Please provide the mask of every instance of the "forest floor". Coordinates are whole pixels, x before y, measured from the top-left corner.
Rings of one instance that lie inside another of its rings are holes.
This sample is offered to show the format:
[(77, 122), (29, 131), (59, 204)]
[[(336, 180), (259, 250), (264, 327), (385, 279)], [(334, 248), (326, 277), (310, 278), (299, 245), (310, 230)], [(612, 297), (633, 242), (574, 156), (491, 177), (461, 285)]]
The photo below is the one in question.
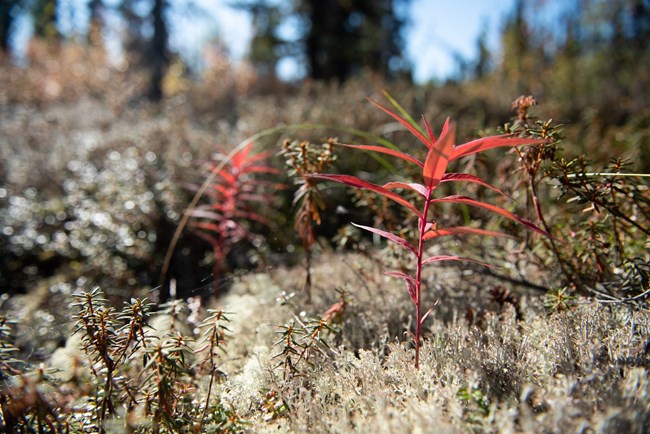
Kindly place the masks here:
[[(382, 268), (371, 255), (327, 252), (315, 256), (311, 302), (304, 293), (304, 267), (281, 267), (240, 275), (223, 297), (208, 299), (197, 309), (198, 298), (189, 300), (200, 318), (179, 315), (174, 324), (188, 336), (199, 341), (199, 330), (193, 328), (206, 314), (204, 308), (217, 308), (229, 313), (229, 329), (217, 367), (223, 377), (212, 393), (245, 421), (240, 427), (251, 432), (374, 432), (397, 433), (420, 432), (552, 432), (644, 433), (650, 422), (650, 394), (648, 338), (649, 312), (622, 305), (603, 305), (587, 299), (576, 300), (571, 309), (549, 313), (539, 295), (476, 271), (440, 267), (426, 276), (426, 304), (437, 304), (426, 323), (419, 370), (413, 368), (414, 350), (405, 333), (412, 323), (411, 301), (400, 283), (382, 275)], [(66, 335), (74, 329), (71, 294), (50, 291), (16, 296), (4, 301), (2, 310), (16, 322), (19, 345), (32, 348), (58, 384), (68, 384), (80, 374), (72, 368), (86, 359), (78, 334), (56, 343), (52, 328)], [(307, 353), (288, 352), (283, 337), (289, 325), (297, 330), (295, 350), (311, 347)], [(169, 314), (155, 314), (151, 320), (160, 334), (170, 327)], [(312, 339), (308, 335), (324, 317), (331, 327)], [(197, 400), (205, 396), (206, 377), (197, 382)], [(325, 315), (330, 308), (345, 299), (335, 317)], [(115, 432), (122, 432), (119, 418), (112, 421)]]
[[(424, 305), (435, 307), (425, 323), (419, 370), (414, 368), (414, 349), (407, 331), (413, 329), (413, 305), (402, 283), (384, 275), (391, 254), (374, 247), (360, 252), (321, 249), (314, 253), (310, 295), (305, 289), (305, 266), (274, 264), (261, 269), (236, 273), (229, 288), (216, 298), (188, 291), (182, 315), (170, 322), (168, 313), (156, 312), (151, 319), (160, 335), (171, 325), (199, 342), (199, 325), (208, 314), (206, 309), (222, 309), (230, 318), (218, 366), (220, 378), (211, 395), (241, 419), (232, 432), (374, 432), (378, 433), (445, 432), (641, 433), (650, 431), (650, 310), (620, 303), (606, 304), (582, 297), (571, 301), (570, 309), (549, 309), (541, 288), (550, 284), (551, 276), (524, 264), (520, 273), (490, 274), (476, 267), (434, 267), (425, 275)], [(183, 103), (156, 112), (120, 105), (104, 107), (91, 98), (77, 103), (43, 108), (15, 105), (2, 107), (0, 154), (3, 174), (2, 201), (4, 269), (6, 285), (16, 281), (15, 258), (27, 263), (21, 288), (27, 293), (3, 294), (0, 309), (10, 322), (24, 366), (42, 364), (51, 376), (48, 386), (59, 393), (80, 375), (73, 367), (87, 370), (91, 364), (75, 328), (77, 295), (97, 282), (113, 300), (150, 295), (151, 285), (137, 293), (141, 276), (128, 270), (133, 264), (144, 269), (148, 258), (166, 248), (142, 207), (177, 222), (184, 203), (172, 176), (213, 143), (242, 140), (254, 121), (243, 118), (237, 123), (219, 122), (216, 133), (181, 115)], [(206, 399), (207, 377), (194, 379), (195, 403)], [(109, 422), (110, 432), (126, 432), (119, 411)], [(289, 328), (297, 330), (295, 343), (284, 339)], [(51, 265), (56, 272), (46, 276), (40, 274)], [(52, 256), (60, 258), (53, 265), (47, 262)], [(137, 197), (136, 206), (126, 204)], [(103, 278), (89, 278), (91, 272)]]

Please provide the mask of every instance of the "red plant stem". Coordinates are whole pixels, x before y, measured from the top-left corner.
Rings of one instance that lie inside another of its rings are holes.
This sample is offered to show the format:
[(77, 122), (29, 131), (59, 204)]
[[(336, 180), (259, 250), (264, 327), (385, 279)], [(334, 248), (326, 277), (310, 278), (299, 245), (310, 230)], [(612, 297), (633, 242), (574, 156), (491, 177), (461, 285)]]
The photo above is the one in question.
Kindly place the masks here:
[(421, 300), (421, 280), (424, 245), (424, 236), (426, 232), (427, 218), (430, 205), (430, 201), (433, 189), (428, 187), (423, 210), (422, 216), (419, 220), (419, 235), (417, 256), (416, 269), (416, 322), (415, 345), (415, 368), (419, 370), (419, 356), (421, 332), (422, 321)]

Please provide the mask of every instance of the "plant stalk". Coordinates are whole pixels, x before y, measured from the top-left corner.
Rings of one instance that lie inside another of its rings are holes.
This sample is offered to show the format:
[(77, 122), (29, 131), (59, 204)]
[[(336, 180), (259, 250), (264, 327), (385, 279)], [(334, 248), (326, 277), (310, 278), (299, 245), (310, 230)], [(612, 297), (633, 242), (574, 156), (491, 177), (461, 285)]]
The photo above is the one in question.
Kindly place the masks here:
[(419, 357), (422, 321), (421, 298), (421, 288), (422, 268), (424, 245), (424, 236), (426, 232), (427, 217), (430, 205), (430, 201), (432, 193), (432, 189), (428, 187), (423, 210), (422, 216), (419, 220), (419, 235), (417, 256), (416, 269), (416, 298), (415, 302), (416, 306), (416, 321), (415, 344), (415, 368), (419, 370)]

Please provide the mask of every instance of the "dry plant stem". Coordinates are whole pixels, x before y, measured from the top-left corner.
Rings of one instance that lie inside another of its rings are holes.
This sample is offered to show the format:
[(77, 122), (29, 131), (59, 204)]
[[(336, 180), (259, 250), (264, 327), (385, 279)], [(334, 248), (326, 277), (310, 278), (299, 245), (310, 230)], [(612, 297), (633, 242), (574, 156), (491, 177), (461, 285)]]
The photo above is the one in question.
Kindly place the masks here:
[[(554, 255), (564, 275), (574, 288), (578, 288), (578, 283), (576, 280), (576, 276), (568, 270), (565, 262), (562, 258), (557, 247), (555, 239), (549, 237), (549, 242)], [(531, 178), (531, 190), (533, 195), (533, 199), (537, 205), (537, 209), (539, 209), (539, 219), (543, 226), (544, 230), (550, 233), (551, 229), (543, 215), (539, 206), (539, 202), (537, 198), (537, 194), (536, 189)]]
[[(539, 158), (538, 163), (534, 168), (529, 165), (521, 152), (519, 148), (515, 148), (518, 157), (523, 163), (528, 176), (529, 185), (533, 203), (537, 216), (546, 232), (551, 233), (551, 229), (548, 224), (543, 214), (538, 196), (536, 180), (535, 180), (538, 167), (539, 167)], [(576, 276), (567, 267), (565, 262), (562, 258), (556, 244), (555, 240), (550, 236), (548, 240), (551, 246), (551, 249), (567, 281), (570, 282), (574, 289), (580, 286), (576, 280)]]
[[(613, 235), (616, 242), (616, 247), (619, 254), (624, 251), (619, 228), (618, 219), (614, 218), (612, 222), (613, 230)], [(615, 209), (618, 209), (616, 190), (614, 183), (614, 178), (613, 176), (608, 184), (607, 183), (609, 190), (610, 196)]]
[(586, 172), (588, 173), (581, 174), (575, 173), (566, 175), (567, 178), (586, 177), (597, 177), (616, 176), (639, 177), (650, 177), (650, 174), (636, 173), (630, 173), (608, 172)]
[(201, 417), (199, 426), (196, 432), (202, 432), (210, 402), (212, 391), (217, 370), (217, 366), (215, 362), (215, 353), (216, 349), (220, 348), (219, 335), (219, 328), (218, 324), (221, 319), (227, 320), (223, 315), (223, 311), (219, 311), (216, 315), (214, 322), (211, 326), (208, 351), (208, 359), (210, 366), (210, 376), (207, 394), (205, 401), (205, 405)]
[[(199, 426), (196, 432), (202, 432), (210, 402), (214, 381), (215, 375), (217, 368), (215, 363), (213, 357), (210, 357), (210, 376), (207, 394), (205, 400), (205, 405), (200, 419)], [(213, 344), (211, 341), (210, 349), (211, 354), (213, 350)]]
[(207, 394), (205, 400), (205, 406), (202, 413), (200, 420), (199, 426), (196, 432), (202, 432), (203, 427), (205, 422), (210, 401), (215, 377), (216, 367), (212, 366), (210, 374), (210, 378), (208, 388)]
[[(107, 321), (110, 311), (106, 310), (99, 312), (95, 310), (92, 293), (87, 293), (85, 296), (86, 305), (90, 314), (82, 319), (87, 333), (98, 354), (106, 368), (106, 377), (104, 387), (104, 395), (101, 401), (99, 416), (100, 426), (100, 433), (104, 432), (102, 423), (105, 419), (107, 410), (110, 414), (114, 414), (114, 408), (111, 399), (113, 376), (115, 364), (109, 353), (108, 343), (106, 339), (112, 332), (108, 329)], [(99, 324), (94, 323), (96, 318), (100, 320)], [(95, 376), (99, 377), (98, 373), (95, 372)]]
[(311, 248), (307, 242), (303, 240), (303, 247), (305, 252), (306, 260), (306, 270), (305, 287), (304, 289), (306, 293), (308, 302), (311, 302), (311, 292), (312, 282), (311, 273), (312, 253)]
[(312, 247), (317, 243), (314, 227), (321, 224), (320, 210), (324, 209), (324, 203), (316, 183), (308, 177), (313, 174), (322, 172), (335, 161), (336, 157), (332, 152), (332, 146), (337, 140), (331, 137), (327, 142), (319, 146), (307, 141), (285, 140), (282, 145), (280, 155), (284, 156), (289, 175), (299, 187), (294, 194), (293, 205), (296, 206), (294, 228), (301, 240), (306, 259), (306, 277), (304, 287), (304, 291), (307, 295), (308, 302), (311, 302), (311, 295), (312, 277), (311, 273), (312, 257)]

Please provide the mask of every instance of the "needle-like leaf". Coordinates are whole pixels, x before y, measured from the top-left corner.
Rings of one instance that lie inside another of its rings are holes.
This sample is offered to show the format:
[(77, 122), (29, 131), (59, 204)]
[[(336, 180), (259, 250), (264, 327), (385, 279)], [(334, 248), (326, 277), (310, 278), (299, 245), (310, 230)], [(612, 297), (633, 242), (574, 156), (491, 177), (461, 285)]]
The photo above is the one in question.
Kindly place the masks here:
[(418, 126), (416, 121), (411, 117), (407, 110), (402, 107), (385, 89), (382, 93), (386, 98), (399, 112), (404, 119), (408, 121), (412, 125), (422, 131), (420, 127)]

